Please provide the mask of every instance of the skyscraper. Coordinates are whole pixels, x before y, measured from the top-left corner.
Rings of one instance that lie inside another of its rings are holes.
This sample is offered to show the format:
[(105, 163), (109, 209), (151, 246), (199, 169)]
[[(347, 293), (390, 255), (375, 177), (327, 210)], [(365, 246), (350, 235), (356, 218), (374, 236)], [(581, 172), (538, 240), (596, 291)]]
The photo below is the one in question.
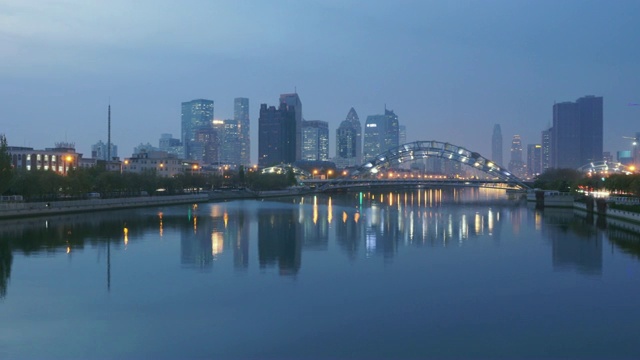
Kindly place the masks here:
[(503, 164), (503, 141), (500, 124), (495, 124), (493, 129), (492, 142), (492, 157), (491, 159), (493, 162), (502, 166)]
[(242, 142), (241, 125), (239, 121), (227, 119), (229, 120), (214, 120), (213, 125), (218, 137), (218, 160), (219, 164), (232, 165), (240, 165), (244, 164), (242, 161), (242, 153), (241, 151), (243, 143)]
[[(212, 129), (212, 123), (214, 116), (214, 103), (212, 100), (200, 99), (182, 103), (181, 122), (181, 138), (184, 150), (184, 159), (200, 160), (204, 157), (203, 149), (207, 147), (206, 144), (196, 143), (199, 141), (207, 141), (212, 136), (206, 136), (207, 131)], [(195, 133), (200, 132), (199, 140), (197, 138)]]
[(357, 114), (353, 106), (349, 111), (345, 119), (341, 123), (339, 127), (336, 131), (336, 156), (334, 161), (338, 167), (356, 166), (362, 163), (362, 128)]
[(239, 127), (239, 138), (240, 148), (239, 150), (240, 164), (247, 165), (251, 164), (250, 157), (251, 144), (250, 133), (249, 101), (249, 98), (243, 98), (239, 97), (234, 99), (234, 119), (237, 123)]
[(525, 173), (524, 164), (522, 158), (522, 150), (523, 152), (522, 145), (520, 135), (514, 135), (512, 141), (510, 153), (511, 153), (511, 159), (509, 163), (509, 170), (515, 175), (519, 177), (524, 177)]
[(301, 101), (297, 93), (292, 93), (288, 94), (280, 94), (280, 110), (293, 113), (294, 119), (294, 128), (295, 137), (294, 141), (295, 151), (295, 160), (302, 160), (302, 106)]
[(550, 168), (551, 160), (551, 138), (552, 128), (542, 131), (541, 136), (541, 144), (542, 148), (541, 161), (541, 173), (545, 172), (546, 170)]
[[(301, 112), (300, 105), (296, 106), (295, 103), (300, 103), (296, 93), (294, 98), (285, 98), (281, 97), (279, 108), (265, 104), (261, 104), (258, 127), (259, 125), (258, 164), (261, 166), (269, 166), (282, 163), (291, 164), (297, 160), (296, 155), (301, 153), (301, 143), (296, 143), (297, 133), (297, 117)], [(302, 133), (302, 122), (300, 119), (300, 136)], [(287, 100), (288, 100), (295, 105), (288, 105)]]
[(364, 153), (365, 161), (373, 157), (399, 145), (399, 124), (397, 115), (391, 110), (385, 109), (385, 115), (374, 115), (368, 116), (365, 124), (364, 145)]
[(302, 155), (302, 160), (323, 161), (329, 161), (329, 132), (328, 123), (325, 121), (309, 121), (303, 120), (303, 132)]
[(580, 125), (580, 162), (578, 166), (584, 165), (594, 161), (602, 160), (603, 154), (603, 97), (598, 97), (590, 95), (577, 99), (576, 103)]
[(603, 141), (603, 97), (587, 96), (579, 99), (575, 102), (565, 102), (553, 104), (553, 126), (551, 130), (551, 167), (558, 168), (577, 168), (590, 162), (602, 159)]
[(542, 173), (542, 144), (528, 144), (527, 149), (527, 173), (530, 177), (534, 177)]

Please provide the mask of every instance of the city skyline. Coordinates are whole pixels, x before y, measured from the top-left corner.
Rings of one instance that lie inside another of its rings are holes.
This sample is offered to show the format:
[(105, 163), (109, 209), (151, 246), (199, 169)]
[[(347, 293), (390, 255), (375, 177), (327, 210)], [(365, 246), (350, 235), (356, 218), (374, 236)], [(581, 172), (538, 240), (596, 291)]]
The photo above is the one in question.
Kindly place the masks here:
[[(250, 98), (251, 140), (251, 162), (257, 161), (257, 122), (260, 103), (272, 103), (274, 94), (297, 92), (305, 99), (305, 118), (327, 121), (332, 135), (351, 106), (364, 118), (377, 113), (384, 104), (394, 109), (407, 129), (407, 141), (434, 140), (449, 142), (491, 156), (491, 125), (500, 122), (504, 139), (520, 134), (523, 144), (536, 143), (552, 121), (551, 104), (590, 95), (606, 97), (604, 112), (604, 151), (629, 150), (631, 143), (622, 136), (635, 136), (640, 109), (640, 90), (634, 66), (640, 59), (640, 51), (629, 42), (629, 34), (637, 33), (639, 26), (633, 16), (640, 8), (637, 2), (589, 3), (578, 1), (529, 3), (501, 1), (486, 3), (439, 2), (365, 3), (338, 1), (289, 3), (285, 6), (259, 2), (236, 3), (222, 1), (213, 5), (187, 6), (142, 1), (132, 4), (123, 1), (87, 4), (74, 0), (44, 3), (29, 1), (7, 1), (1, 6), (4, 21), (0, 23), (0, 36), (7, 45), (2, 48), (0, 127), (12, 146), (51, 147), (55, 141), (74, 141), (79, 152), (89, 154), (91, 144), (107, 140), (106, 107), (112, 105), (112, 143), (118, 145), (120, 157), (128, 156), (139, 142), (155, 142), (162, 133), (180, 134), (178, 103), (200, 98), (215, 100), (217, 119), (233, 119), (235, 97)], [(205, 32), (214, 13), (218, 30)], [(187, 28), (181, 24), (186, 17), (192, 20)], [(262, 26), (273, 22), (286, 24), (273, 27)]]

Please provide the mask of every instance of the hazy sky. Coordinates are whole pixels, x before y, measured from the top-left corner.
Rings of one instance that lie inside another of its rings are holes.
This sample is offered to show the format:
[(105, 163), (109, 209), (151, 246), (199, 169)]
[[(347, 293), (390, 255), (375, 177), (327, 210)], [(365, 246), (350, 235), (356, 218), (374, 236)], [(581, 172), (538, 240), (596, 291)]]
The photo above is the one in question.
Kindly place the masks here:
[(408, 133), (408, 140), (435, 140), (451, 142), (489, 156), (493, 123), (502, 125), (506, 160), (512, 135), (521, 134), (524, 145), (540, 142), (540, 132), (551, 123), (553, 102), (571, 101), (588, 94), (604, 96), (605, 152), (629, 148), (629, 141), (621, 138), (640, 131), (640, 106), (628, 106), (640, 102), (640, 1), (537, 1), (371, 1), (329, 0), (325, 1), (103, 0), (0, 0), (0, 133), (5, 133), (10, 145), (43, 148), (64, 140), (75, 142), (77, 151), (89, 158), (91, 144), (106, 139), (108, 100), (112, 106), (112, 142), (119, 146), (119, 157), (129, 157), (135, 145), (149, 142), (156, 146), (161, 133), (180, 134), (180, 102), (200, 98), (214, 99), (216, 119), (232, 118), (234, 97), (249, 97), (252, 127), (252, 160), (256, 162), (258, 113), (260, 103), (276, 105), (280, 93), (299, 91), (305, 119), (329, 121), (331, 154), (335, 153), (335, 130), (353, 105), (364, 123), (367, 115), (383, 113), (384, 106), (395, 111)]

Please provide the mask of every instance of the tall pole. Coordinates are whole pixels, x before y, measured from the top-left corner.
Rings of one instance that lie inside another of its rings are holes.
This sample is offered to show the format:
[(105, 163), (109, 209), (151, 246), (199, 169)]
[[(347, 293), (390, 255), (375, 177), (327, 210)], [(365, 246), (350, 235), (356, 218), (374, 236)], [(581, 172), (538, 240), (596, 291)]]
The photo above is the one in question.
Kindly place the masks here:
[(110, 102), (109, 100), (108, 111), (108, 132), (107, 151), (107, 169), (108, 171), (108, 166), (111, 159), (111, 113)]

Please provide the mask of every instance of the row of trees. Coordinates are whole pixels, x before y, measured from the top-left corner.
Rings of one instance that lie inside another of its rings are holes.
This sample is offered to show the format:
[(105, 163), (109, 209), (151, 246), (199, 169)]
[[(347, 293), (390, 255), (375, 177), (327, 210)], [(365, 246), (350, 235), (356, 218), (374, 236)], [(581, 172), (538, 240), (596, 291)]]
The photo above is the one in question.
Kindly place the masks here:
[(606, 177), (596, 175), (586, 176), (581, 171), (570, 169), (548, 169), (536, 179), (533, 187), (550, 190), (557, 190), (565, 192), (575, 191), (581, 188), (593, 190), (601, 190), (605, 189), (609, 191), (634, 195), (640, 195), (640, 174), (633, 174), (629, 175), (623, 174), (611, 174)]
[(86, 197), (91, 193), (99, 193), (103, 198), (112, 197), (187, 193), (224, 187), (247, 187), (257, 190), (283, 189), (296, 183), (295, 178), (291, 172), (284, 174), (263, 174), (253, 171), (246, 172), (242, 167), (237, 171), (226, 171), (222, 173), (185, 173), (169, 178), (160, 176), (154, 171), (142, 173), (121, 173), (106, 170), (104, 163), (92, 168), (81, 168), (71, 169), (65, 177), (51, 170), (20, 171), (13, 169), (5, 135), (0, 134), (0, 195), (22, 195), (25, 200), (37, 201), (62, 199), (66, 198), (73, 199)]

